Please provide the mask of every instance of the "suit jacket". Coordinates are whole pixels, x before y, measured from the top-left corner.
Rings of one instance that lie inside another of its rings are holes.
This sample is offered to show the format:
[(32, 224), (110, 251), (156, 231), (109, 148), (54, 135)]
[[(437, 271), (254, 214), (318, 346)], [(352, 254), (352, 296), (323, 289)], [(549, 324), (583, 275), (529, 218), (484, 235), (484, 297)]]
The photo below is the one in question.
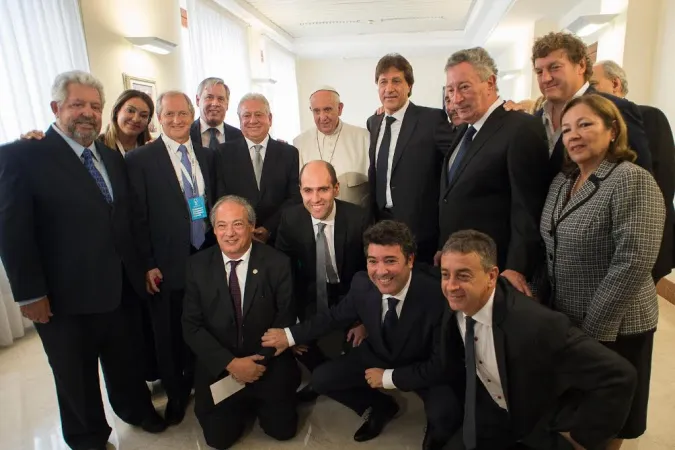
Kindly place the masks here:
[[(127, 154), (126, 160), (133, 192), (133, 218), (138, 246), (144, 259), (145, 271), (158, 267), (163, 275), (163, 287), (176, 290), (184, 288), (186, 262), (191, 250), (190, 212), (164, 141), (160, 138)], [(193, 149), (204, 179), (207, 211), (207, 215), (215, 201), (214, 152), (197, 145), (193, 142)], [(205, 228), (207, 239), (203, 248), (213, 244), (215, 239), (208, 223)]]
[[(316, 240), (311, 216), (303, 205), (292, 205), (283, 212), (275, 243), (276, 248), (290, 257), (294, 274), (296, 297), (298, 303), (298, 311), (303, 318), (316, 312)], [(357, 272), (365, 270), (366, 266), (363, 242), (363, 234), (368, 225), (368, 216), (365, 210), (360, 207), (347, 202), (335, 199), (335, 209), (334, 248), (339, 280), (339, 290), (341, 295), (346, 294), (354, 276)], [(308, 305), (310, 310), (306, 312)]]
[(267, 147), (263, 165), (260, 189), (258, 188), (249, 149), (246, 142), (243, 138), (221, 144), (216, 152), (217, 190), (219, 198), (225, 195), (238, 195), (248, 200), (255, 209), (257, 220), (256, 226), (263, 226), (270, 232), (273, 240), (281, 217), (281, 212), (284, 208), (301, 202), (299, 187), (299, 161), (298, 150), (291, 145), (274, 140), (270, 136)]
[(119, 153), (96, 141), (96, 148), (106, 169), (112, 189), (113, 203), (108, 204), (93, 178), (69, 145), (54, 129), (50, 128), (42, 140), (21, 140), (0, 147), (0, 252), (16, 302), (48, 296), (53, 314), (90, 314), (108, 312), (117, 308), (122, 298), (123, 276), (127, 276), (139, 294), (144, 293), (143, 268), (132, 237), (128, 178), (123, 158)]
[[(497, 283), (493, 306), (493, 319), (492, 330), (498, 369), (512, 429), (519, 438), (527, 436), (541, 419), (559, 406), (557, 401), (568, 391), (581, 392), (581, 402), (570, 424), (558, 431), (570, 431), (573, 438), (585, 448), (596, 449), (620, 431), (630, 409), (636, 382), (636, 370), (623, 358), (574, 327), (564, 315), (546, 308), (517, 291), (505, 279), (500, 278)], [(455, 313), (449, 312), (444, 316), (442, 327), (442, 352), (445, 364), (450, 366), (463, 365), (464, 348)]]
[[(583, 95), (587, 95), (596, 94), (604, 97), (613, 102), (620, 112), (627, 126), (628, 134), (629, 147), (637, 153), (637, 159), (635, 163), (649, 171), (652, 171), (652, 159), (648, 141), (643, 124), (643, 119), (637, 105), (629, 100), (609, 94), (599, 92), (595, 88), (590, 86)], [(551, 180), (562, 169), (565, 158), (566, 151), (562, 140), (562, 136), (560, 136), (555, 146), (550, 158), (551, 168)], [(543, 113), (543, 108), (536, 112), (537, 117), (542, 117)]]
[(652, 271), (653, 278), (657, 280), (670, 273), (675, 264), (675, 245), (674, 241), (675, 219), (675, 211), (673, 207), (673, 199), (675, 191), (675, 145), (673, 139), (673, 134), (669, 123), (664, 113), (657, 108), (641, 105), (639, 109), (643, 118), (644, 127), (649, 143), (651, 154), (654, 177), (663, 195), (666, 209), (666, 220), (661, 247), (654, 267)]
[[(202, 143), (201, 132), (201, 128), (200, 119), (196, 119), (192, 124), (190, 130), (190, 137), (194, 146), (203, 147)], [(225, 140), (225, 142), (233, 141), (243, 137), (242, 133), (239, 129), (224, 122), (223, 121)]]
[[(490, 115), (474, 138), (468, 152), (461, 160), (454, 176), (452, 183), (448, 184), (448, 168), (451, 152), (444, 159), (440, 187), (439, 216), (440, 230), (439, 249), (451, 234), (462, 229), (475, 229), (491, 236), (497, 242), (499, 270), (511, 269), (530, 277), (543, 256), (539, 227), (541, 212), (550, 181), (547, 171), (542, 169), (548, 165), (548, 147), (545, 129), (540, 120), (521, 112), (508, 112), (500, 105)], [(460, 129), (451, 151), (455, 151), (463, 138), (468, 126), (464, 125)]]
[(393, 369), (393, 381), (397, 388), (403, 391), (416, 390), (438, 382), (440, 349), (440, 328), (443, 312), (448, 306), (441, 292), (439, 280), (426, 272), (415, 269), (412, 273), (411, 283), (402, 307), (396, 332), (397, 340), (392, 350), (384, 343), (382, 332), (382, 294), (370, 280), (365, 272), (359, 272), (353, 278), (351, 287), (346, 297), (326, 313), (319, 313), (311, 319), (289, 328), (296, 344), (308, 343), (333, 330), (341, 330), (357, 321), (364, 323), (369, 334), (366, 340), (352, 351), (359, 352), (361, 361), (373, 368)]
[[(222, 252), (217, 245), (191, 256), (188, 261), (182, 323), (184, 340), (197, 357), (195, 383), (201, 390), (229, 373), (224, 369), (236, 357), (242, 357), (258, 354), (265, 356), (268, 370), (260, 380), (249, 386), (273, 391), (282, 388), (295, 389), (299, 380), (296, 364), (291, 352), (285, 352), (273, 359), (274, 349), (260, 347), (262, 335), (270, 328), (285, 328), (297, 322), (293, 299), (291, 270), (288, 257), (269, 246), (253, 242), (244, 291), (243, 304), (243, 338), (240, 343), (233, 300), (230, 294)], [(209, 398), (196, 400), (198, 409), (211, 407), (213, 401)], [(284, 372), (290, 375), (269, 377), (270, 372)], [(270, 384), (265, 378), (275, 381)]]
[(618, 335), (636, 334), (654, 329), (657, 325), (658, 313), (657, 295), (651, 274), (659, 249), (665, 218), (663, 198), (652, 176), (645, 170), (629, 162), (613, 163), (605, 160), (570, 200), (566, 199), (576, 179), (577, 171), (568, 177), (561, 173), (553, 180), (541, 219), (541, 231), (548, 255), (548, 272), (552, 285), (553, 308), (569, 316), (573, 324), (600, 341), (614, 341)]
[[(417, 106), (411, 102), (406, 111), (394, 152), (394, 157), (391, 169), (390, 185), (392, 194), (394, 218), (403, 222), (409, 226), (418, 242), (436, 241), (438, 237), (438, 206), (437, 199), (442, 160), (447, 152), (453, 139), (452, 129), (445, 113), (440, 109)], [(367, 122), (367, 127), (370, 132), (369, 167), (368, 175), (370, 186), (370, 204), (373, 217), (378, 218), (376, 195), (376, 167), (377, 141), (384, 114), (371, 116)]]

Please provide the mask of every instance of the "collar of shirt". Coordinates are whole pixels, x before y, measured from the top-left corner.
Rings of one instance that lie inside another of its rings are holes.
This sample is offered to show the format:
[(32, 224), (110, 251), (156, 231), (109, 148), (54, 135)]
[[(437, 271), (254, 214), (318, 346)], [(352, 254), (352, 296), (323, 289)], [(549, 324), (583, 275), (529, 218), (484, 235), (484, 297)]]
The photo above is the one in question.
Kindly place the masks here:
[(247, 264), (250, 258), (251, 253), (252, 249), (252, 244), (250, 244), (248, 249), (240, 258), (234, 259), (229, 257), (224, 253), (221, 252), (223, 256), (223, 260), (226, 268), (230, 261), (241, 260), (240, 266), (243, 264)]
[(169, 150), (172, 155), (178, 153), (178, 149), (180, 145), (184, 145), (187, 149), (189, 155), (194, 155), (191, 139), (189, 138), (185, 143), (181, 144), (175, 141), (164, 134), (162, 134), (161, 137), (164, 143)]
[(336, 202), (333, 199), (333, 206), (332, 210), (328, 216), (324, 219), (320, 220), (315, 218), (311, 216), (313, 227), (315, 227), (320, 223), (324, 223), (329, 226), (334, 226), (337, 206)]
[(75, 153), (81, 159), (85, 148), (89, 148), (93, 155), (94, 159), (100, 160), (100, 156), (96, 148), (95, 141), (88, 147), (83, 146), (68, 136), (53, 122), (52, 127), (68, 144)]
[[(396, 119), (396, 122), (393, 123), (401, 123), (404, 117), (408, 107), (410, 103), (409, 98), (404, 105), (404, 106), (392, 114), (390, 115)], [(385, 118), (389, 115), (385, 113)]]
[[(475, 314), (472, 317), (475, 321), (483, 325), (492, 326), (493, 307), (496, 288), (494, 288), (486, 304)], [(462, 314), (466, 322), (466, 314)]]
[(224, 123), (220, 123), (218, 126), (214, 127), (209, 126), (205, 121), (204, 122), (200, 116), (199, 122), (200, 120), (200, 134), (204, 134), (206, 132), (211, 128), (215, 128), (219, 131), (220, 135), (218, 136), (223, 136), (224, 134)]
[[(553, 106), (551, 102), (545, 101), (543, 105), (543, 117), (545, 122), (552, 122), (552, 110)], [(587, 80), (582, 86), (574, 95), (573, 98), (576, 98), (582, 96), (590, 86), (590, 84)]]
[(317, 129), (319, 128), (316, 129), (319, 137), (324, 138), (329, 138), (338, 136), (341, 131), (343, 126), (343, 122), (339, 119), (338, 118), (339, 122), (336, 128), (333, 132), (332, 134), (325, 134), (319, 130)]
[(489, 117), (496, 109), (505, 102), (498, 96), (497, 98), (482, 117), (472, 125), (476, 130), (476, 134), (478, 133)]
[(262, 146), (261, 153), (265, 152), (269, 142), (270, 137), (269, 134), (263, 139), (263, 141), (259, 143), (261, 144), (257, 144), (247, 138), (245, 138), (249, 151), (251, 151), (255, 145), (260, 145)]
[(412, 278), (412, 271), (403, 289), (398, 293), (394, 295), (382, 295), (382, 298), (385, 303), (387, 302), (387, 299), (392, 297), (398, 299), (400, 302), (401, 307), (403, 306), (402, 305), (405, 300), (407, 293), (409, 289)]

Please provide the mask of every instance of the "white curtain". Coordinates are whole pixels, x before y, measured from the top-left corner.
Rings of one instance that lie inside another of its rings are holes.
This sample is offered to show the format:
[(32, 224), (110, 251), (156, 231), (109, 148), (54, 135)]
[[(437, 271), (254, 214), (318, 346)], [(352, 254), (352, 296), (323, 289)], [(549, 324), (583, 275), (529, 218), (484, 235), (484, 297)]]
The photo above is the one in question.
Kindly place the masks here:
[(294, 138), (300, 134), (300, 118), (295, 56), (268, 38), (266, 46), (270, 77), (277, 82), (269, 90), (271, 94), (270, 102), (273, 116), (273, 124), (271, 133), (275, 138), (284, 140), (291, 143)]
[(196, 88), (200, 81), (208, 77), (218, 77), (223, 79), (230, 89), (230, 97), (229, 108), (225, 121), (230, 124), (239, 127), (239, 121), (236, 113), (236, 109), (240, 98), (250, 90), (250, 69), (248, 49), (248, 39), (247, 26), (229, 13), (224, 8), (209, 0), (188, 0), (187, 4), (189, 39), (189, 63), (191, 67), (188, 73), (189, 81), (192, 88), (190, 95), (194, 99)]
[(0, 109), (0, 144), (17, 139), (21, 132), (33, 129), (46, 129), (54, 119), (50, 109), (51, 87), (56, 74), (73, 69), (89, 70), (85, 40), (78, 0), (0, 0), (0, 86), (2, 103)]
[[(89, 70), (85, 39), (78, 0), (0, 0), (0, 144), (14, 140), (23, 132), (33, 129), (46, 129), (54, 119), (50, 108), (51, 86), (56, 75), (62, 72), (75, 69)], [(31, 323), (22, 317), (18, 306), (14, 300), (4, 268), (0, 263), (0, 346), (8, 346), (17, 338), (23, 336), (25, 328)]]

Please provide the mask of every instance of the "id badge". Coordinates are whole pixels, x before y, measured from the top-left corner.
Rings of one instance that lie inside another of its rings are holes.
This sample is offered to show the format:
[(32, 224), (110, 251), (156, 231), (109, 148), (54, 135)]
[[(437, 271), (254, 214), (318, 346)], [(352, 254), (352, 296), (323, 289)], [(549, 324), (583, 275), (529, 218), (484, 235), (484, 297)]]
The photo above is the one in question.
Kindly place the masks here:
[(188, 203), (191, 215), (191, 220), (194, 221), (202, 220), (207, 218), (205, 203), (203, 196), (199, 196), (188, 199)]

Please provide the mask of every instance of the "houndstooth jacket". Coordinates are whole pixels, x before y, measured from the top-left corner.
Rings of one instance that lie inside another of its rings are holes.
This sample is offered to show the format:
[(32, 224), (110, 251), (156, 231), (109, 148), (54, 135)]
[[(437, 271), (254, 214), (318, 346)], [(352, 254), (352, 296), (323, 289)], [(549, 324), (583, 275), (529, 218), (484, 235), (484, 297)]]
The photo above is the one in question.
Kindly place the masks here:
[(578, 174), (578, 170), (570, 175), (558, 174), (551, 185), (541, 219), (541, 233), (546, 246), (549, 278), (552, 290), (552, 304), (555, 309), (566, 314), (574, 324), (599, 341), (614, 341), (618, 335), (630, 335), (648, 331), (656, 328), (658, 317), (658, 304), (656, 291), (651, 272), (658, 253), (665, 220), (665, 210), (663, 197), (651, 174), (637, 165), (627, 162), (615, 163), (605, 160), (574, 195), (566, 201)]

